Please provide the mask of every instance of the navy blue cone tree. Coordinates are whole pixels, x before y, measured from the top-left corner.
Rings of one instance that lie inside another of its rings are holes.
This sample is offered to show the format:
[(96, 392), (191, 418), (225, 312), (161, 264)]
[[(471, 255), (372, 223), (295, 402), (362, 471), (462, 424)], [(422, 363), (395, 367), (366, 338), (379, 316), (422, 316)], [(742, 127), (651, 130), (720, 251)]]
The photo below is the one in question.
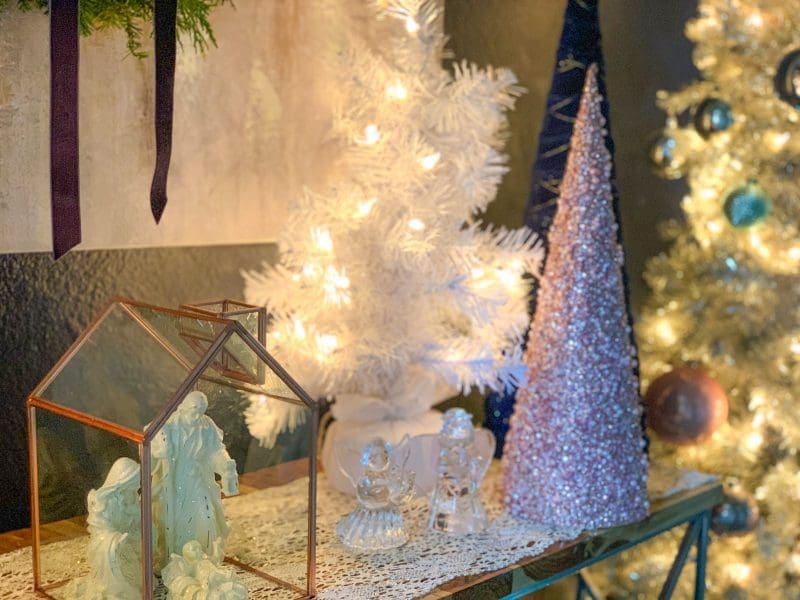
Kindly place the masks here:
[[(547, 246), (547, 235), (554, 216), (561, 182), (564, 172), (575, 120), (588, 67), (594, 63), (598, 68), (597, 86), (602, 97), (601, 110), (609, 132), (605, 139), (605, 144), (612, 158), (611, 183), (614, 213), (619, 224), (618, 194), (613, 160), (614, 144), (610, 131), (609, 108), (607, 96), (598, 7), (599, 0), (568, 0), (541, 132), (539, 138), (537, 156), (532, 168), (532, 183), (525, 211), (525, 224), (532, 229)], [(501, 457), (517, 390), (512, 388), (502, 393), (493, 392), (487, 397), (485, 405), (485, 425), (497, 436), (496, 457)], [(628, 276), (623, 269), (625, 300), (629, 307)], [(535, 311), (537, 287), (535, 284), (531, 293), (531, 315)], [(621, 228), (617, 227), (618, 240), (621, 245)], [(631, 342), (635, 348), (635, 341), (631, 333)]]

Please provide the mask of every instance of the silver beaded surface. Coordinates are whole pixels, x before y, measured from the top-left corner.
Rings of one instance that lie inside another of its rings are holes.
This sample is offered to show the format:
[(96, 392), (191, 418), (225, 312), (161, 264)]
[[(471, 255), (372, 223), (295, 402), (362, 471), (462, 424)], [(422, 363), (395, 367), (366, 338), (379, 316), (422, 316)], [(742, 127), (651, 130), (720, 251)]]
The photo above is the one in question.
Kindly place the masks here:
[(506, 506), (513, 515), (550, 525), (595, 529), (637, 520), (647, 516), (647, 459), (644, 452), (638, 384), (634, 371), (636, 356), (630, 342), (622, 275), (623, 253), (617, 239), (610, 182), (611, 158), (605, 144), (605, 121), (601, 111), (596, 64), (588, 69), (573, 135), (556, 216), (550, 229), (549, 252), (529, 337), (526, 360), (529, 367), (528, 384), (519, 390), (503, 458)]

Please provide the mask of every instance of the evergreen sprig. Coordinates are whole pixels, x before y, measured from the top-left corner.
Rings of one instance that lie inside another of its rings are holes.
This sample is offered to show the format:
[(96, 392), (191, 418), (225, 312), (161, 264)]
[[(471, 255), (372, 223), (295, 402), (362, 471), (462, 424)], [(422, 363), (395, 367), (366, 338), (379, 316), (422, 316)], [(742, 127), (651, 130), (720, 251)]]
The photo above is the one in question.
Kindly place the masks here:
[[(142, 22), (152, 21), (154, 9), (154, 0), (80, 0), (80, 30), (82, 35), (87, 36), (102, 29), (118, 29), (124, 31), (127, 37), (127, 46), (130, 53), (139, 58), (147, 56), (142, 45)], [(216, 40), (208, 17), (212, 10), (225, 3), (232, 4), (232, 0), (178, 0), (177, 27), (179, 41), (184, 34), (190, 39), (196, 51), (203, 52), (211, 45), (216, 46)], [(17, 7), (23, 11), (40, 10), (46, 12), (48, 7), (48, 0), (16, 0)], [(0, 9), (4, 8), (11, 0), (0, 0)]]

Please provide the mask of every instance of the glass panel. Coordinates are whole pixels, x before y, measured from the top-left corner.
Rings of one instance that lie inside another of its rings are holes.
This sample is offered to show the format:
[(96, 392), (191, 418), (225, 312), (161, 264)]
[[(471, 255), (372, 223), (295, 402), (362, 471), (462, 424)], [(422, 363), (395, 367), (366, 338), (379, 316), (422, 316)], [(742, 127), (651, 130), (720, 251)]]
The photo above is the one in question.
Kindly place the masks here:
[(233, 332), (229, 338), (214, 358), (211, 364), (212, 368), (204, 371), (201, 377), (210, 381), (215, 381), (219, 384), (239, 389), (244, 392), (259, 394), (301, 405), (305, 405), (298, 395), (265, 363), (259, 357), (237, 332)]
[[(228, 476), (228, 458), (233, 459), (238, 479), (238, 495), (223, 495), (222, 506), (230, 527), (225, 552), (229, 564), (245, 566), (251, 591), (270, 592), (264, 596), (272, 598), (296, 598), (304, 595), (307, 584), (309, 463), (312, 414), (306, 406), (264, 365), (270, 390), (281, 393), (288, 400), (282, 400), (277, 393), (270, 395), (244, 390), (240, 380), (221, 376), (214, 360), (203, 373), (193, 392), (201, 392), (207, 403), (204, 413), (216, 427), (206, 427), (207, 433), (181, 443), (191, 448), (182, 454), (202, 456), (201, 464), (215, 465), (217, 482), (222, 485)], [(157, 439), (174, 435), (180, 427), (189, 428), (185, 411), (182, 417), (175, 412), (154, 439), (153, 452), (156, 457)], [(208, 474), (189, 478), (197, 488), (193, 493), (204, 498), (214, 491), (200, 489), (210, 484)], [(244, 348), (241, 338), (238, 343), (231, 339), (232, 353)], [(221, 442), (214, 431), (217, 427), (223, 433)], [(251, 577), (265, 574), (255, 585)], [(187, 409), (198, 397), (192, 394), (191, 403), (184, 405)]]
[(188, 365), (193, 366), (206, 354), (210, 346), (224, 331), (226, 323), (208, 320), (196, 315), (179, 314), (154, 308), (129, 305), (131, 311), (142, 319), (148, 327), (152, 328), (153, 334), (175, 353), (179, 359)]
[(40, 573), (42, 586), (56, 585), (49, 593), (56, 598), (71, 598), (88, 597), (87, 589), (93, 574), (108, 566), (107, 557), (117, 557), (125, 575), (120, 585), (128, 585), (129, 579), (139, 590), (141, 577), (140, 548), (140, 523), (138, 446), (115, 435), (59, 416), (42, 409), (35, 409), (35, 427), (37, 443), (37, 480), (40, 533)]
[(255, 339), (258, 339), (259, 327), (258, 328), (259, 320), (259, 313), (256, 309), (251, 312), (237, 315), (229, 315), (227, 318), (238, 321)]
[(40, 394), (43, 399), (80, 412), (139, 432), (159, 414), (179, 386), (188, 375), (189, 369), (156, 337), (120, 305), (116, 303), (86, 339), (74, 354), (67, 359), (61, 370)]

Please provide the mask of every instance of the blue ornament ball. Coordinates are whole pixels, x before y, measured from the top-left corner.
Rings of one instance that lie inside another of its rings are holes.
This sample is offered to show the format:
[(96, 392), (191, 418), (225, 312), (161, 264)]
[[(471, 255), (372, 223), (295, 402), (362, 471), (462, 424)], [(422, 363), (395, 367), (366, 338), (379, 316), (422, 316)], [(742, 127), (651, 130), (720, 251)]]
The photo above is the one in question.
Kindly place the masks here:
[(774, 82), (775, 90), (779, 98), (796, 108), (800, 110), (800, 49), (795, 49), (784, 57), (780, 63), (777, 70)]
[(728, 220), (735, 228), (748, 228), (760, 223), (771, 213), (771, 201), (765, 190), (755, 183), (749, 183), (732, 191), (726, 198), (723, 209)]
[(694, 119), (695, 128), (705, 139), (713, 134), (728, 129), (734, 122), (733, 114), (730, 105), (725, 101), (715, 98), (707, 98), (700, 103), (696, 109)]
[(677, 140), (671, 135), (664, 133), (657, 138), (650, 147), (649, 157), (658, 174), (667, 179), (679, 179), (682, 175), (682, 169), (684, 161), (677, 152), (678, 146)]

